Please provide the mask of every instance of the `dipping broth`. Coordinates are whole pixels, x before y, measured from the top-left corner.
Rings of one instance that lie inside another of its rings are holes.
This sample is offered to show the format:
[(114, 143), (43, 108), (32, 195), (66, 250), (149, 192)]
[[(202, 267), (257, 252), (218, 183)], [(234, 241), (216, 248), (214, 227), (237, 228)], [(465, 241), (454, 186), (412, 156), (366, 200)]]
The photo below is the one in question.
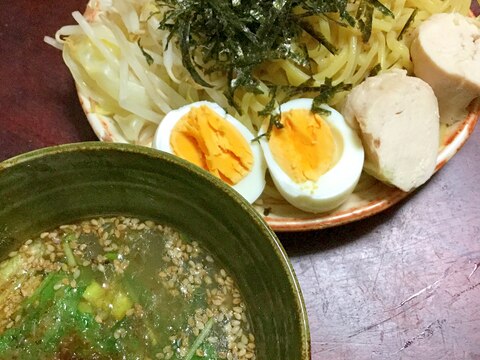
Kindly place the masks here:
[(0, 359), (180, 359), (184, 360), (241, 359), (255, 359), (255, 341), (245, 304), (232, 276), (203, 248), (170, 227), (158, 225), (153, 222), (124, 217), (94, 219), (60, 227), (29, 240), (0, 264)]

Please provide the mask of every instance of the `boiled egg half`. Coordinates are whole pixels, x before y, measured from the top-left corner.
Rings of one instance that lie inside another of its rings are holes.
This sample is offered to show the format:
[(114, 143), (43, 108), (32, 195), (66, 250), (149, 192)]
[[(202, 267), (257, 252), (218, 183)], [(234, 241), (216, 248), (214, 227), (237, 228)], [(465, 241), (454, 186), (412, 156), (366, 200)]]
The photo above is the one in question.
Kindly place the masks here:
[(169, 112), (162, 121), (156, 131), (152, 145), (155, 148), (173, 154), (190, 162), (204, 169), (230, 185), (249, 202), (253, 203), (261, 194), (265, 186), (265, 179), (266, 165), (260, 144), (253, 142), (254, 136), (246, 127), (217, 104), (205, 101), (199, 101)]
[[(263, 150), (270, 174), (277, 189), (286, 200), (294, 206), (304, 211), (316, 213), (332, 210), (342, 204), (353, 191), (358, 181), (362, 171), (364, 159), (364, 152), (361, 141), (356, 132), (347, 125), (342, 115), (334, 109), (328, 106), (322, 106), (329, 114), (316, 114), (311, 111), (313, 100), (304, 98), (289, 101), (279, 106), (280, 122), (283, 127), (273, 127), (269, 135), (260, 137), (260, 142)], [(262, 125), (259, 135), (267, 133), (268, 122)]]

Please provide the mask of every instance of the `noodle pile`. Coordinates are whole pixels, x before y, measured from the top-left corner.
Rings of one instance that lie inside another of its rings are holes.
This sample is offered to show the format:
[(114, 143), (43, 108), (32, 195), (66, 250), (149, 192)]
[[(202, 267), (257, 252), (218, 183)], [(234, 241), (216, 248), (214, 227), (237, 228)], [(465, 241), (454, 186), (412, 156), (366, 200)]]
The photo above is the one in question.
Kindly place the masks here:
[[(261, 85), (264, 94), (255, 94), (238, 89), (235, 94), (235, 101), (241, 108), (241, 115), (229, 104), (224, 94), (226, 87), (226, 77), (219, 73), (211, 74), (207, 80), (214, 88), (204, 88), (195, 83), (188, 72), (182, 65), (181, 55), (173, 40), (167, 47), (169, 33), (158, 29), (160, 15), (151, 15), (159, 10), (150, 0), (92, 0), (84, 16), (77, 11), (72, 15), (79, 25), (65, 26), (57, 32), (55, 39), (45, 39), (51, 44), (63, 49), (63, 57), (74, 78), (80, 93), (89, 99), (95, 113), (112, 117), (127, 141), (144, 145), (149, 144), (158, 124), (167, 112), (189, 103), (201, 100), (209, 100), (219, 104), (253, 131), (259, 128), (263, 118), (258, 115), (270, 100), (268, 84), (299, 86), (309, 80), (313, 86), (321, 86), (329, 77), (334, 85), (343, 82), (355, 85), (361, 83), (376, 67), (381, 69), (402, 68), (412, 71), (409, 49), (414, 29), (432, 14), (443, 12), (458, 12), (465, 15), (469, 12), (470, 0), (381, 0), (393, 13), (394, 19), (375, 10), (370, 39), (364, 44), (359, 28), (339, 26), (337, 17), (319, 17), (310, 20), (311, 25), (325, 36), (338, 50), (334, 56), (326, 48), (307, 38), (300, 39), (307, 47), (311, 65), (308, 73), (287, 60), (276, 60), (260, 65), (256, 70), (257, 76), (264, 81)], [(346, 93), (337, 93), (329, 105), (340, 106)], [(359, 4), (353, 1), (349, 5), (349, 13), (355, 14)], [(413, 19), (407, 28), (408, 19)]]

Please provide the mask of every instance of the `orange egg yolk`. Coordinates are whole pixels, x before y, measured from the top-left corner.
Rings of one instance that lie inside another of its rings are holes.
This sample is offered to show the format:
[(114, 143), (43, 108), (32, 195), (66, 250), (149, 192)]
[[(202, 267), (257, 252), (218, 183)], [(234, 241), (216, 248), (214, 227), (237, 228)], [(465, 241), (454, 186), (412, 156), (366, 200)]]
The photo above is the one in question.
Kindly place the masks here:
[(193, 108), (177, 122), (172, 131), (170, 139), (170, 143), (174, 153), (178, 156), (203, 168), (231, 185), (236, 184), (250, 172), (254, 161), (251, 149), (247, 141), (235, 127), (207, 106), (203, 105)]
[(295, 109), (281, 114), (281, 121), (283, 128), (273, 128), (269, 140), (269, 146), (273, 156), (276, 161), (283, 170), (291, 179), (297, 183), (302, 183), (308, 181), (316, 181), (322, 175), (330, 169), (334, 162), (336, 146), (332, 132), (329, 125), (317, 114), (305, 109)]

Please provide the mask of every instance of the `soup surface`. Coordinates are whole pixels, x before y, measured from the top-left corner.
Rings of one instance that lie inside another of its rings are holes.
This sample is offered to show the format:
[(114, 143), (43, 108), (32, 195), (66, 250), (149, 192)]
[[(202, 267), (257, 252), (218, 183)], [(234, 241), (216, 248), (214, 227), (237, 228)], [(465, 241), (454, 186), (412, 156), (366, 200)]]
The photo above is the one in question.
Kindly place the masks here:
[(233, 279), (204, 248), (169, 227), (125, 217), (93, 219), (60, 227), (29, 240), (0, 264), (0, 359), (159, 359), (206, 360), (219, 359), (255, 359), (255, 341), (245, 304)]

